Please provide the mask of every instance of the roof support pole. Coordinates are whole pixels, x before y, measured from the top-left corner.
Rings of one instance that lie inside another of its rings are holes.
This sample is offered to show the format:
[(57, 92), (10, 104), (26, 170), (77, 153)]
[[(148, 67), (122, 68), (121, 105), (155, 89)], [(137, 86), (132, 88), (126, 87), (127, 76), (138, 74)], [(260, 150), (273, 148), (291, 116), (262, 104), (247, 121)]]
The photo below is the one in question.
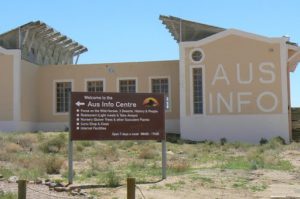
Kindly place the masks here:
[(180, 39), (179, 43), (181, 43), (182, 39), (182, 20), (180, 18)]
[(19, 27), (18, 30), (18, 47), (21, 51), (21, 27)]
[(77, 65), (80, 55), (79, 53), (76, 57), (75, 65)]

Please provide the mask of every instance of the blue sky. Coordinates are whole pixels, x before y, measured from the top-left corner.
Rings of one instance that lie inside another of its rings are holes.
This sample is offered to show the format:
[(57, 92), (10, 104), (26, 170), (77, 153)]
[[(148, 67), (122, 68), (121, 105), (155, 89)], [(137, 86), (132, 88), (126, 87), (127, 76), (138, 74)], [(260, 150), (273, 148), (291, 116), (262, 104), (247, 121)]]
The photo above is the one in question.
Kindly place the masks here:
[[(38, 0), (16, 1), (8, 1), (1, 7), (0, 32), (4, 32), (31, 21), (40, 20), (55, 28), (55, 29), (88, 47), (89, 51), (80, 57), (79, 63), (99, 63), (122, 62), (157, 60), (171, 60), (179, 58), (178, 46), (169, 33), (158, 19), (160, 14), (165, 15), (171, 15), (190, 20), (227, 28), (234, 28), (271, 37), (279, 37), (285, 35), (290, 36), (292, 41), (300, 44), (300, 17), (299, 13), (300, 1), (296, 0), (275, 1), (269, 0), (228, 0), (224, 1), (220, 0), (211, 0), (207, 1), (197, 0), (147, 0), (111, 0), (107, 1), (97, 0), (90, 0), (86, 1), (80, 0), (51, 0), (45, 1)], [(292, 106), (296, 106), (300, 107), (300, 94), (299, 90), (300, 82), (300, 66), (295, 73), (291, 74), (292, 98)]]

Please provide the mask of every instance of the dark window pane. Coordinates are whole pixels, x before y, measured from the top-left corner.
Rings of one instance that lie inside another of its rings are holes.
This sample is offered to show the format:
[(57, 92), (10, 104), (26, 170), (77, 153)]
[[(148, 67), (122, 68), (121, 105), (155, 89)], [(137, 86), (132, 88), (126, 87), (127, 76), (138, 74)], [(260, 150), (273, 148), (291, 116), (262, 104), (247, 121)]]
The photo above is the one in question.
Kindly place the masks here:
[(57, 82), (56, 85), (56, 112), (62, 113), (64, 112), (68, 112), (69, 110), (70, 95), (71, 91), (71, 82)]
[(202, 68), (194, 68), (193, 71), (193, 96), (194, 103), (193, 101), (194, 109), (194, 113), (197, 114), (203, 114), (203, 102), (202, 97), (203, 99), (202, 92)]

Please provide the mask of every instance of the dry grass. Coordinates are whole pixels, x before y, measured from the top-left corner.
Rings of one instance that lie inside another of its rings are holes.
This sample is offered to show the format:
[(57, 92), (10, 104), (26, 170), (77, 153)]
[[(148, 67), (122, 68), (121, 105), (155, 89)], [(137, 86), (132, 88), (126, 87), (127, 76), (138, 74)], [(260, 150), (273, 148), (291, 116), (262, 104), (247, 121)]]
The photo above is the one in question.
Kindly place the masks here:
[(143, 159), (153, 159), (157, 156), (159, 155), (155, 153), (157, 152), (151, 147), (151, 149), (148, 145), (147, 147), (145, 147), (141, 149), (139, 154), (138, 157), (138, 158)]
[(177, 173), (184, 172), (188, 170), (189, 170), (190, 166), (190, 164), (188, 160), (184, 159), (173, 159), (175, 160), (168, 161), (167, 165), (168, 169), (169, 169)]
[(23, 149), (19, 144), (13, 143), (7, 143), (5, 146), (5, 151), (8, 153), (16, 153), (22, 151)]
[(47, 174), (59, 174), (63, 164), (64, 160), (62, 157), (51, 156), (45, 159), (45, 166)]
[[(263, 145), (252, 145), (240, 143), (218, 143), (208, 142), (187, 144), (183, 141), (177, 141), (173, 143), (167, 143), (167, 147), (169, 151), (168, 159), (167, 163), (168, 173), (176, 175), (181, 175), (193, 170), (206, 168), (238, 169), (248, 170), (261, 169), (292, 170), (293, 166), (287, 161), (281, 159), (279, 155), (282, 151), (294, 149), (300, 149), (300, 145), (296, 143), (289, 145), (283, 145), (280, 139), (276, 138)], [(117, 176), (125, 177), (128, 176), (133, 176), (137, 177), (137, 181), (147, 182), (155, 177), (160, 177), (161, 173), (161, 143), (148, 141), (140, 141), (136, 142), (130, 141), (105, 141), (101, 142), (81, 141), (75, 142), (74, 158), (75, 160), (74, 164), (79, 166), (75, 167), (76, 178), (83, 182), (93, 181), (100, 178), (105, 179), (105, 175), (109, 170), (113, 170)], [(0, 145), (2, 148), (0, 151), (0, 165), (2, 169), (14, 170), (15, 175), (24, 175), (26, 172), (30, 174), (27, 178), (34, 178), (38, 175), (60, 174), (66, 179), (67, 163), (67, 133), (33, 133), (15, 134), (0, 134)]]

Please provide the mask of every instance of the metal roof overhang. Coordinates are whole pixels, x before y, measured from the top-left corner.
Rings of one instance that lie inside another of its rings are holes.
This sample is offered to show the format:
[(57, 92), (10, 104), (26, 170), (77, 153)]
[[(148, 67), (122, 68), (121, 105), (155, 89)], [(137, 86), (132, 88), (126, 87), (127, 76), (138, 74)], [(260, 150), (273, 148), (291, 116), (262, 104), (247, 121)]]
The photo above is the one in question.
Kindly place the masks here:
[(217, 27), (204, 24), (186, 20), (179, 18), (171, 16), (166, 16), (160, 15), (160, 17), (159, 18), (169, 31), (177, 42), (192, 41), (197, 41), (217, 33), (226, 30), (223, 28)]
[[(20, 32), (25, 32), (30, 31), (35, 32), (36, 36), (41, 38), (50, 44), (57, 46), (61, 48), (67, 52), (72, 53), (74, 57), (75, 56), (85, 52), (89, 50), (84, 46), (64, 35), (54, 29), (45, 23), (40, 21), (35, 21), (37, 22), (30, 22), (3, 34), (2, 35), (8, 34), (13, 31), (18, 30), (22, 31)], [(78, 50), (76, 52), (71, 50), (75, 48)], [(69, 47), (72, 46), (72, 48)]]

